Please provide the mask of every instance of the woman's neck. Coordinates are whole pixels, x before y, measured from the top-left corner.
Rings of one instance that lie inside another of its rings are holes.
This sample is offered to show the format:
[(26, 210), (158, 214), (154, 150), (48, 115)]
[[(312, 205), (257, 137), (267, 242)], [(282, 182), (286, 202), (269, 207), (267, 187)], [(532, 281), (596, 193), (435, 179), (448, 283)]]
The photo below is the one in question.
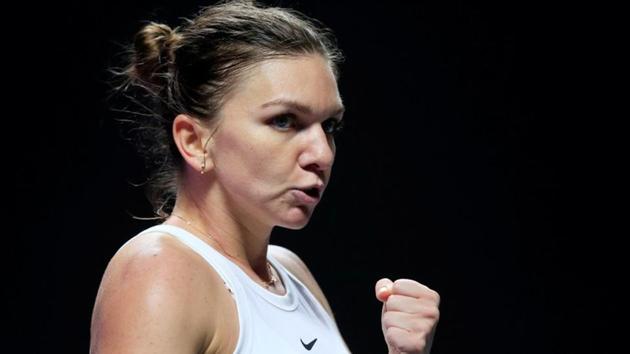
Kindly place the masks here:
[(255, 219), (234, 207), (217, 193), (191, 193), (181, 188), (178, 194), (174, 209), (166, 223), (183, 227), (203, 238), (205, 242), (241, 266), (247, 268), (246, 271), (254, 271), (262, 280), (267, 280), (269, 275), (267, 264), (267, 251), (272, 227), (257, 223)]

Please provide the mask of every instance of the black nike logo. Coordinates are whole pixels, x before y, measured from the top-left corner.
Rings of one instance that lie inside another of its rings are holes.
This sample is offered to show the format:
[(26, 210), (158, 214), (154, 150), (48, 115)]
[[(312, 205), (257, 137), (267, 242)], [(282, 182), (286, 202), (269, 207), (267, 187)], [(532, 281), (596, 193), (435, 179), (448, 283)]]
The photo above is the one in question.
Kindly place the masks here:
[(303, 339), (300, 339), (302, 344), (305, 348), (306, 349), (310, 351), (317, 340), (317, 338), (314, 339), (314, 340), (307, 344), (306, 344), (301, 340)]

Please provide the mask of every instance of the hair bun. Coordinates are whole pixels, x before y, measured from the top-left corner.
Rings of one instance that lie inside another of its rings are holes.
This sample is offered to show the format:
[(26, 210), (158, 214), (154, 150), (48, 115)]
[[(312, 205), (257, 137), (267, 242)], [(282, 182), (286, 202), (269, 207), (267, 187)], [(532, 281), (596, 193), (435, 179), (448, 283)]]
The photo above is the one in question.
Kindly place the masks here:
[(169, 64), (174, 62), (173, 48), (180, 37), (176, 32), (167, 25), (151, 22), (136, 34), (134, 41), (133, 65), (136, 78), (147, 83), (160, 86), (164, 84), (163, 79), (164, 75), (160, 75), (167, 72)]

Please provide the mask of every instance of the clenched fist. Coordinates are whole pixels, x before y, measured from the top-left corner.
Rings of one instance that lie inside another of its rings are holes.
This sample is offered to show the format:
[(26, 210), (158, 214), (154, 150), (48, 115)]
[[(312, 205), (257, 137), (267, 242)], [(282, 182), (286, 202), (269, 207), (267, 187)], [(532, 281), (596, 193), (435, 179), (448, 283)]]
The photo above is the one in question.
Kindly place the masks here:
[(393, 282), (389, 279), (383, 278), (376, 283), (375, 289), (377, 299), (383, 303), (381, 319), (383, 333), (388, 347), (389, 354), (429, 354), (434, 334), (439, 318), (439, 305), (440, 299), (439, 294), (424, 285), (410, 279), (399, 279)]

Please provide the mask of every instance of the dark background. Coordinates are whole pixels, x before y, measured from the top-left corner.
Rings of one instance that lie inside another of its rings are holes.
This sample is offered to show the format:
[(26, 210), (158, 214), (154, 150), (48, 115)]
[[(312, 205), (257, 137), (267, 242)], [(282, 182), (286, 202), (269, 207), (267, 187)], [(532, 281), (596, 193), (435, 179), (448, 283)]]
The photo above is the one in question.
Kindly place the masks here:
[[(380, 277), (416, 279), (438, 291), (442, 297), (442, 316), (432, 353), (611, 353), (611, 317), (617, 310), (612, 283), (625, 280), (617, 274), (621, 263), (607, 220), (609, 181), (602, 178), (604, 161), (596, 148), (607, 141), (596, 134), (603, 123), (588, 112), (594, 98), (581, 92), (601, 69), (590, 49), (594, 15), (577, 18), (572, 8), (532, 2), (401, 1), (385, 2), (282, 1), (328, 24), (335, 32), (347, 57), (339, 84), (347, 109), (345, 130), (337, 140), (338, 154), (330, 187), (309, 225), (301, 231), (275, 230), (271, 242), (293, 249), (309, 266), (329, 299), (344, 337), (354, 353), (386, 353), (380, 326), (381, 305), (374, 297), (374, 284)], [(144, 179), (143, 164), (120, 135), (107, 99), (107, 69), (146, 19), (177, 25), (180, 17), (191, 16), (203, 1), (66, 2), (45, 4), (23, 3), (24, 10), (5, 15), (10, 24), (5, 30), (5, 75), (13, 79), (5, 107), (5, 140), (9, 142), (7, 167), (15, 182), (7, 187), (15, 196), (7, 217), (13, 231), (6, 230), (4, 295), (8, 295), (10, 339), (17, 339), (19, 353), (83, 353), (88, 351), (90, 315), (100, 279), (110, 257), (130, 237), (151, 224), (131, 219), (131, 215), (152, 216), (142, 190), (131, 185)]]

